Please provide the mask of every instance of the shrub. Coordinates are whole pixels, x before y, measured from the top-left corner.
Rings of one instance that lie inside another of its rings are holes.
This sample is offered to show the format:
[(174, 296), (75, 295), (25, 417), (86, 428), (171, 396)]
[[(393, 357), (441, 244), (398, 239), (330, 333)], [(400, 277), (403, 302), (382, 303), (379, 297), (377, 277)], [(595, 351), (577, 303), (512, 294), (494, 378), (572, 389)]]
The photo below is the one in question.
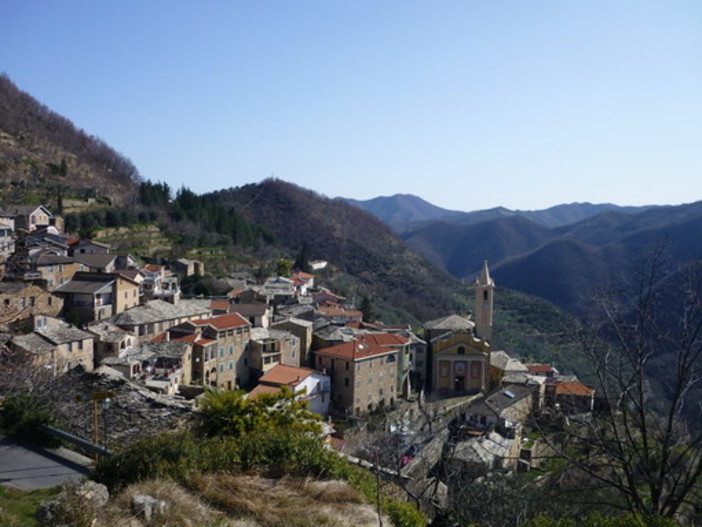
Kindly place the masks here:
[(58, 446), (61, 442), (40, 428), (44, 425), (50, 425), (54, 423), (54, 418), (48, 410), (44, 401), (37, 397), (26, 394), (11, 395), (4, 399), (0, 413), (0, 426), (8, 436), (21, 441), (41, 446), (53, 447)]

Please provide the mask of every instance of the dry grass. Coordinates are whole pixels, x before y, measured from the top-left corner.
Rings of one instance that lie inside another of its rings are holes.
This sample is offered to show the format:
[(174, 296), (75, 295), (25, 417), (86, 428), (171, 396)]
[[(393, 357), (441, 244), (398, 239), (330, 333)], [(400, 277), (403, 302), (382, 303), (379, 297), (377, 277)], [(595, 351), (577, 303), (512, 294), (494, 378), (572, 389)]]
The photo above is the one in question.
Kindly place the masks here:
[[(99, 512), (96, 526), (105, 527), (119, 526), (128, 527), (182, 527), (231, 526), (238, 525), (226, 521), (226, 515), (204, 504), (197, 495), (192, 494), (171, 481), (159, 480), (152, 480), (130, 486), (112, 500), (104, 510)], [(153, 516), (148, 523), (143, 517), (139, 517), (134, 514), (131, 507), (133, 497), (140, 494), (148, 495), (157, 499), (167, 501), (168, 507), (166, 514)]]
[[(98, 512), (93, 527), (228, 527), (343, 527), (350, 525), (361, 527), (378, 526), (378, 519), (374, 507), (368, 504), (358, 491), (341, 481), (321, 481), (289, 478), (277, 479), (267, 479), (256, 476), (209, 474), (192, 481), (193, 489), (189, 491), (170, 481), (154, 480), (133, 485), (111, 500), (108, 505)], [(132, 498), (140, 493), (168, 502), (167, 514), (154, 516), (148, 523), (143, 517), (134, 514), (131, 508)], [(390, 525), (389, 520), (384, 516), (383, 525)]]
[[(344, 482), (336, 481), (321, 481), (286, 478), (273, 480), (252, 476), (236, 476), (219, 474), (204, 476), (195, 483), (202, 496), (214, 506), (236, 517), (249, 518), (262, 527), (289, 527), (346, 526), (352, 524), (358, 526), (374, 526), (378, 524), (377, 516), (374, 509), (364, 501), (360, 494)], [(389, 524), (385, 518), (385, 525)]]

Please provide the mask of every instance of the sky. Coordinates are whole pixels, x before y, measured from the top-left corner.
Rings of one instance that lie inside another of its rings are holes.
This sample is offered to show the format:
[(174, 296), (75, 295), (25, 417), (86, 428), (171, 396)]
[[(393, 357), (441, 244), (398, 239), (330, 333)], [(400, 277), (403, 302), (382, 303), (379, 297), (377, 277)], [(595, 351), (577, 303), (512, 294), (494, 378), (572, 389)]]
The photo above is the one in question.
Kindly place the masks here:
[(0, 68), (18, 87), (130, 158), (145, 179), (167, 182), (174, 189), (185, 186), (199, 193), (250, 184), (272, 176), (332, 197), (364, 199), (403, 193), (416, 195), (442, 208), (469, 211), (501, 206), (531, 211), (569, 202), (615, 203), (619, 205), (676, 204), (702, 200), (702, 3), (697, 0), (486, 1), (482, 0), (148, 0), (0, 0)]

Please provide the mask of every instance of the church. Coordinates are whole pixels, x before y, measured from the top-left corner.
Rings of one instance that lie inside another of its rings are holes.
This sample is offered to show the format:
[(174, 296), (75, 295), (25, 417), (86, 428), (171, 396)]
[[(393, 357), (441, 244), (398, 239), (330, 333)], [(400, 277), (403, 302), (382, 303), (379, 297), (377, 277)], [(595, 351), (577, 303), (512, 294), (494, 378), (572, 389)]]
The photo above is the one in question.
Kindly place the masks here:
[(475, 284), (475, 321), (465, 316), (451, 315), (425, 323), (424, 328), (430, 367), (427, 378), (428, 390), (453, 395), (469, 394), (488, 391), (490, 387), (490, 340), (492, 336), (493, 316), (493, 303), (495, 284), (490, 275), (486, 260)]

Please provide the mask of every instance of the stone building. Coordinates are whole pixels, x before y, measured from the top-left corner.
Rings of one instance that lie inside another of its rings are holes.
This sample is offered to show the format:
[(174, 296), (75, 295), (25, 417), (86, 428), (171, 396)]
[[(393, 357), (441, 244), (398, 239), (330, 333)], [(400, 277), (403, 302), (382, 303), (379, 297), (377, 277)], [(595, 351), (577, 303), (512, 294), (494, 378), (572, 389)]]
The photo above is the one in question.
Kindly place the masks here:
[(35, 318), (35, 330), (30, 333), (13, 337), (8, 344), (13, 351), (23, 353), (35, 367), (43, 367), (51, 370), (56, 374), (61, 374), (80, 365), (87, 371), (92, 371), (94, 367), (94, 340), (92, 335), (53, 317), (40, 316)]
[(316, 369), (324, 371), (330, 376), (332, 387), (332, 403), (335, 407), (356, 416), (361, 416), (373, 410), (394, 404), (399, 394), (398, 385), (400, 355), (408, 355), (409, 339), (395, 335), (368, 334), (359, 337), (355, 340), (315, 351)]

